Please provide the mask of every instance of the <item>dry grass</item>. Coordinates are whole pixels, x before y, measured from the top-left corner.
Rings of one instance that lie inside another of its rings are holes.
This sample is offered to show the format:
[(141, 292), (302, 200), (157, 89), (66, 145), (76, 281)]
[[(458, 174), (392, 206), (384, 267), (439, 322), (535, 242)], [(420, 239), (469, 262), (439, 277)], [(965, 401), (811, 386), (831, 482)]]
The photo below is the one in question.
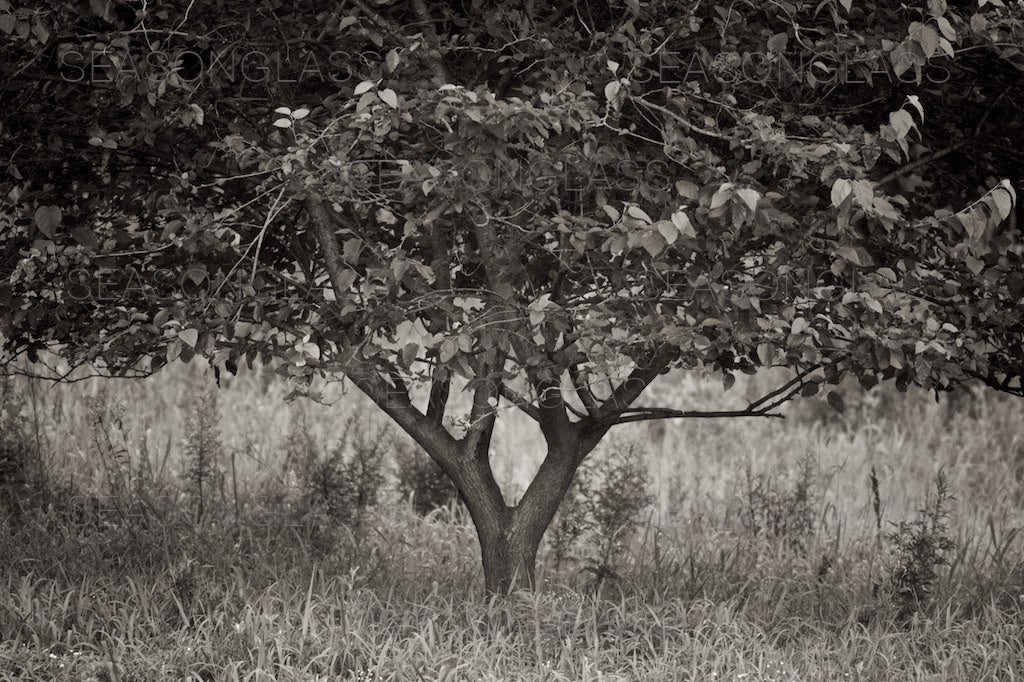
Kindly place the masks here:
[[(484, 601), (474, 533), (458, 506), (419, 518), (408, 503), (392, 499), (369, 510), (369, 522), (352, 528), (296, 511), (291, 491), (302, 482), (285, 458), (297, 403), (283, 403), (285, 388), (256, 372), (229, 380), (219, 394), (220, 480), (208, 489), (208, 512), (199, 524), (189, 512), (187, 425), (190, 408), (213, 380), (194, 367), (141, 382), (86, 382), (58, 388), (20, 384), (33, 442), (38, 431), (47, 485), (17, 491), (29, 501), (0, 523), (0, 679), (80, 680), (744, 680), (1003, 680), (1024, 677), (1024, 557), (1018, 532), (1024, 524), (1024, 404), (981, 394), (953, 405), (923, 395), (847, 397), (848, 412), (840, 421), (808, 404), (790, 406), (790, 420), (778, 421), (697, 421), (624, 429), (616, 438), (645, 447), (656, 502), (616, 572), (595, 594), (572, 561), (558, 568), (545, 556), (541, 592)], [(956, 500), (949, 522), (953, 548), (926, 601), (903, 610), (885, 584), (894, 559), (887, 533), (923, 507), (937, 471), (945, 468)], [(512, 412), (496, 433), (494, 462), (507, 495), (514, 500), (543, 454), (539, 434)], [(380, 418), (356, 395), (331, 407), (305, 404), (310, 437), (327, 446), (341, 439), (349, 415), (373, 427)], [(672, 376), (651, 401), (711, 407), (771, 385), (768, 377), (756, 377), (722, 397), (714, 384)], [(88, 398), (95, 406), (123, 404), (122, 432), (109, 422), (110, 448), (89, 423)], [(873, 468), (879, 478), (877, 499), (869, 482)]]

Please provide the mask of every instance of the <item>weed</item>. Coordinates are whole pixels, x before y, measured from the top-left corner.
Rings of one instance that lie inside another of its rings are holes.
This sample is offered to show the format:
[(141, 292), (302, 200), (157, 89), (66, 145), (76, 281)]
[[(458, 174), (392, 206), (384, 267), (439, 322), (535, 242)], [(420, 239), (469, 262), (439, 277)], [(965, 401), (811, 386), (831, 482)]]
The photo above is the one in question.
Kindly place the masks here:
[(30, 464), (36, 452), (35, 443), (30, 433), (27, 420), (24, 414), (24, 402), (17, 399), (14, 393), (13, 380), (4, 376), (0, 381), (0, 505), (12, 510), (16, 508), (26, 485), (30, 483)]
[(376, 505), (385, 483), (385, 459), (392, 446), (393, 434), (389, 426), (368, 427), (363, 414), (355, 413), (346, 420), (335, 444), (329, 449), (323, 448), (312, 431), (305, 410), (299, 407), (286, 443), (286, 460), (295, 466), (301, 497), (300, 511), (316, 523), (323, 521), (340, 522), (360, 529), (367, 511)]
[(806, 556), (809, 540), (813, 535), (820, 519), (821, 496), (816, 485), (816, 466), (811, 456), (805, 456), (798, 463), (795, 474), (789, 480), (761, 473), (754, 475), (748, 465), (746, 476), (746, 488), (739, 517), (744, 529), (756, 537), (764, 538), (772, 542), (782, 541), (790, 550), (800, 556)]
[(635, 444), (630, 443), (625, 448), (613, 444), (597, 453), (581, 467), (553, 522), (549, 542), (557, 563), (571, 557), (580, 561), (584, 570), (593, 576), (593, 589), (599, 589), (607, 579), (617, 577), (616, 567), (627, 548), (630, 537), (639, 526), (643, 511), (649, 507), (654, 498), (648, 493), (650, 482), (642, 452)]
[(225, 476), (221, 466), (223, 455), (223, 448), (220, 440), (217, 395), (215, 391), (209, 390), (200, 395), (199, 399), (193, 404), (189, 412), (186, 440), (184, 477), (190, 484), (188, 491), (193, 503), (196, 524), (202, 522), (205, 516), (209, 497), (215, 491), (219, 491), (223, 496)]
[(934, 479), (935, 496), (926, 498), (925, 508), (918, 510), (915, 519), (894, 524), (895, 529), (886, 535), (889, 545), (886, 560), (886, 591), (892, 599), (900, 616), (906, 616), (915, 611), (922, 610), (932, 604), (939, 568), (948, 564), (948, 554), (956, 547), (949, 535), (948, 520), (951, 504), (955, 499), (950, 492), (948, 478), (944, 470), (939, 470)]

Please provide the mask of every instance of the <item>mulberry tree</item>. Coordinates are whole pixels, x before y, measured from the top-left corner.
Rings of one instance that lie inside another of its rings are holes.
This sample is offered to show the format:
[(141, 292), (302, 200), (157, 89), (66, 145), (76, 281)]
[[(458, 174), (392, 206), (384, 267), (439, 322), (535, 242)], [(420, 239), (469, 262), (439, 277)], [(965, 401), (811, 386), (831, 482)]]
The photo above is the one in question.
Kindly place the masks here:
[[(1024, 275), (1017, 202), (1024, 135), (1024, 5), (1008, 0), (879, 2), (864, 0), (562, 3), (398, 0), (337, 2), (24, 2), (0, 0), (3, 189), (0, 193), (0, 339), (3, 367), (61, 378), (42, 362), (50, 356), (116, 376), (144, 376), (172, 363), (204, 357), (220, 371), (259, 360), (303, 386), (341, 376), (364, 392), (434, 459), (459, 489), (477, 528), (488, 591), (532, 585), (537, 546), (580, 464), (613, 426), (650, 419), (771, 416), (791, 398), (816, 396), (842, 408), (836, 385), (846, 377), (945, 391), (976, 381), (1020, 396), (1024, 362), (1021, 315)], [(670, 368), (718, 374), (727, 390), (736, 374), (781, 367), (792, 377), (758, 400), (727, 410), (676, 410), (643, 402), (644, 388)], [(494, 424), (510, 408), (536, 419), (548, 447), (534, 479), (515, 505), (503, 496), (488, 460)]]

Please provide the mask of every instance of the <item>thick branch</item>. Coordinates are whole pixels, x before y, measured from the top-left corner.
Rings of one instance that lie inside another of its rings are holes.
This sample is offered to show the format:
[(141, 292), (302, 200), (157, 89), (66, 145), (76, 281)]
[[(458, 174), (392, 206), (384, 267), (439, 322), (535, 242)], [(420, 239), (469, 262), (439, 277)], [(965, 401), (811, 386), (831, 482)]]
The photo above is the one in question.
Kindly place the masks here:
[(509, 388), (509, 387), (500, 382), (499, 387), (500, 394), (523, 412), (536, 421), (540, 422), (540, 413), (537, 407), (530, 402), (527, 398)]
[(636, 408), (625, 412), (612, 419), (611, 423), (615, 425), (632, 422), (677, 418), (709, 418), (748, 417), (785, 418), (782, 414), (749, 409), (714, 411), (687, 411), (664, 408)]
[(644, 365), (638, 365), (624, 381), (593, 411), (592, 424), (602, 423), (626, 410), (641, 394), (653, 380), (669, 366), (674, 356), (674, 350), (668, 346), (662, 346), (653, 353), (648, 363)]
[[(448, 372), (443, 370), (439, 367), (435, 367), (431, 381), (426, 414), (429, 419), (435, 423), (442, 424), (450, 392), (450, 376)], [(443, 374), (443, 378), (439, 375)]]
[(588, 383), (582, 376), (577, 365), (571, 363), (568, 369), (570, 377), (572, 381), (578, 396), (586, 409), (588, 413), (591, 417), (598, 407), (598, 403)]
[(434, 20), (430, 13), (425, 0), (412, 0), (413, 8), (418, 18), (424, 25), (423, 34), (431, 48), (430, 63), (432, 69), (442, 85), (453, 82), (444, 62), (439, 43), (434, 27)]
[(900, 167), (886, 175), (875, 183), (880, 186), (897, 179), (914, 171), (922, 167), (935, 162), (970, 144), (972, 140), (968, 138), (955, 143), (935, 152), (922, 157), (914, 161)]
[[(413, 405), (407, 389), (395, 370), (388, 373), (395, 386), (389, 385), (371, 363), (362, 361), (357, 349), (343, 349), (341, 356), (334, 364), (361, 390), (366, 394), (435, 459), (444, 460), (453, 452), (456, 441), (439, 422), (429, 418)], [(337, 299), (341, 298), (347, 288), (343, 276), (342, 260), (336, 237), (331, 227), (327, 211), (320, 196), (311, 193), (307, 200), (307, 207), (318, 244)]]
[(477, 374), (478, 385), (474, 389), (473, 399), (468, 430), (464, 440), (467, 455), (486, 460), (488, 456), (489, 445), (496, 418), (501, 381), (496, 372), (500, 358), (498, 350), (491, 350), (479, 362)]

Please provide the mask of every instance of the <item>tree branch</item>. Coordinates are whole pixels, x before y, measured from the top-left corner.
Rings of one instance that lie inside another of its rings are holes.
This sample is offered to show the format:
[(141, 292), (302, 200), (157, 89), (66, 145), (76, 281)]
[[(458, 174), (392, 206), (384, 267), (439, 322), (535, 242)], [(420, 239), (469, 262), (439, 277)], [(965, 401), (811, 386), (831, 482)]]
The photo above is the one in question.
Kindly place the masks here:
[(581, 375), (579, 368), (576, 364), (570, 364), (568, 369), (571, 380), (580, 399), (587, 411), (588, 415), (592, 415), (598, 408), (598, 402), (588, 384)]
[(498, 386), (500, 395), (508, 400), (519, 409), (530, 417), (535, 421), (540, 422), (540, 413), (537, 407), (531, 403), (527, 398), (509, 388), (509, 387), (502, 382)]
[(678, 418), (724, 418), (747, 417), (786, 418), (782, 414), (749, 409), (713, 411), (687, 411), (664, 408), (638, 408), (627, 411), (612, 419), (610, 424), (615, 425), (632, 422)]
[[(342, 349), (343, 356), (334, 363), (359, 389), (365, 393), (390, 416), (435, 459), (444, 460), (453, 452), (456, 441), (439, 422), (429, 418), (413, 405), (405, 384), (393, 369), (389, 373), (395, 386), (390, 386), (371, 363), (361, 360), (357, 349)], [(313, 228), (336, 298), (340, 298), (346, 289), (341, 256), (336, 237), (330, 225), (330, 221), (321, 196), (311, 193), (307, 199), (307, 207)]]
[(895, 170), (884, 176), (875, 183), (880, 186), (897, 179), (918, 169), (941, 159), (970, 144), (972, 140), (968, 138), (955, 143), (935, 152), (922, 157)]
[(624, 423), (659, 419), (682, 418), (723, 418), (746, 417), (785, 418), (782, 414), (772, 411), (794, 397), (805, 384), (804, 379), (819, 367), (814, 366), (800, 372), (792, 379), (749, 404), (744, 409), (707, 411), (693, 410), (679, 410), (667, 408), (649, 407), (623, 408), (598, 421), (594, 426), (606, 430), (612, 426)]
[(641, 394), (653, 380), (669, 366), (675, 354), (674, 350), (668, 346), (660, 346), (652, 355), (648, 364), (644, 365), (638, 365), (631, 373), (593, 412), (590, 421), (592, 425), (604, 422), (626, 410)]
[(438, 376), (441, 372), (441, 367), (435, 367), (431, 380), (431, 384), (429, 394), (426, 414), (429, 419), (437, 424), (442, 424), (445, 410), (448, 402), (450, 391), (450, 374), (445, 370), (443, 379)]
[(499, 359), (497, 350), (491, 350), (478, 363), (477, 379), (478, 383), (474, 390), (468, 430), (464, 440), (467, 455), (486, 460), (490, 441), (497, 415), (498, 400), (500, 393), (500, 380), (497, 376), (498, 363)]

